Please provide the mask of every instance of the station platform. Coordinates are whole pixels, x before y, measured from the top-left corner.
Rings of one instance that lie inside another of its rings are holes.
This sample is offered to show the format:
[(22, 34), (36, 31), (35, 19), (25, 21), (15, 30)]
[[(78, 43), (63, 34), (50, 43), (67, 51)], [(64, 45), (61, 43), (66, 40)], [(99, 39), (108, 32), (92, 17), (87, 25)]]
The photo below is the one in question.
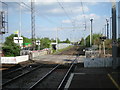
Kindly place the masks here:
[(120, 72), (118, 71), (116, 71), (110, 68), (78, 68), (74, 71), (76, 72), (71, 73), (70, 78), (69, 78), (67, 83), (66, 84), (65, 88), (68, 88), (68, 90), (79, 89), (84, 89), (82, 88), (87, 89), (91, 88), (96, 89), (103, 89), (116, 90), (120, 90)]

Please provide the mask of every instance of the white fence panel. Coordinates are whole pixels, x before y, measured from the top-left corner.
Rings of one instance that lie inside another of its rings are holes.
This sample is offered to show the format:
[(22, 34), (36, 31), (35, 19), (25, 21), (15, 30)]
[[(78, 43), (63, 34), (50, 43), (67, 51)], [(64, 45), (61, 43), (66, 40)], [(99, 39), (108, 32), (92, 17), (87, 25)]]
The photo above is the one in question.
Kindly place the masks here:
[(17, 63), (27, 61), (29, 60), (29, 56), (27, 55), (23, 55), (25, 56), (19, 56), (15, 57), (17, 62)]
[(26, 61), (30, 58), (28, 58), (29, 56), (28, 55), (24, 55), (24, 56), (10, 57), (1, 57), (1, 63), (4, 64), (18, 64), (20, 62)]
[(1, 63), (4, 64), (16, 64), (17, 62), (15, 57), (1, 57)]

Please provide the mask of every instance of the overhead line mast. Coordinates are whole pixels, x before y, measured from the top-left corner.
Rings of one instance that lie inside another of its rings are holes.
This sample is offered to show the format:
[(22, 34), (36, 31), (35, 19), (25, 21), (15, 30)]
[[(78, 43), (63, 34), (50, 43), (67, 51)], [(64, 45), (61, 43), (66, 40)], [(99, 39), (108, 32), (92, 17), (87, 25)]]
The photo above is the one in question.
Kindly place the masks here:
[(35, 49), (35, 5), (33, 4), (35, 4), (34, 0), (31, 0), (31, 29), (32, 41), (32, 45), (34, 51)]

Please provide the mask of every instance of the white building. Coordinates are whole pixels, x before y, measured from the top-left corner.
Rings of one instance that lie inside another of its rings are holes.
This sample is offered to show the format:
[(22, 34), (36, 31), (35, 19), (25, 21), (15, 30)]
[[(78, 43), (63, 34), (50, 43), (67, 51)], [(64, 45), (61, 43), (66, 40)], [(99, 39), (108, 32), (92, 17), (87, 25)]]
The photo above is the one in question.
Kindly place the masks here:
[(120, 0), (118, 3), (118, 38), (120, 38)]

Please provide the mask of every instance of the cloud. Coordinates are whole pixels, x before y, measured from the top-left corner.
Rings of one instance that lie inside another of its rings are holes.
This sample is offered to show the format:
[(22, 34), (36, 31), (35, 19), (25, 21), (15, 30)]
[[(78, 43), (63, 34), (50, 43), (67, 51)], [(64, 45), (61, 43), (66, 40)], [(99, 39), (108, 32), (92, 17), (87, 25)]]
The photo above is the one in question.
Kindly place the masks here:
[(47, 12), (46, 13), (56, 14), (60, 14), (64, 12), (63, 11), (61, 8), (54, 8), (50, 10), (45, 11)]
[[(36, 29), (37, 32), (42, 32), (41, 31), (45, 33), (49, 34), (49, 30), (51, 33), (53, 30), (53, 33), (56, 29), (55, 26), (56, 28), (55, 24), (59, 27), (61, 24), (62, 21), (63, 27), (72, 27), (71, 20), (69, 20), (61, 6), (57, 3), (59, 2), (36, 2), (36, 6), (35, 4), (36, 11), (39, 11), (40, 21), (38, 21), (38, 26), (42, 26), (37, 28)], [(76, 2), (78, 3), (72, 2), (74, 3), (68, 2), (63, 2), (61, 3), (64, 8), (72, 20), (76, 25), (76, 27), (80, 27), (82, 28), (76, 30), (78, 31), (80, 30), (79, 34), (80, 33), (82, 36), (83, 32), (81, 32), (82, 29), (83, 31), (85, 27), (84, 24), (85, 24), (83, 12), (82, 11), (81, 2)], [(87, 28), (86, 33), (89, 34), (90, 26), (90, 18), (91, 18), (95, 19), (93, 21), (93, 32), (99, 32), (104, 26), (105, 22), (105, 18), (107, 18), (107, 16), (103, 16), (105, 17), (99, 15), (96, 12), (92, 13), (88, 12), (92, 9), (88, 6), (92, 5), (96, 5), (99, 3), (93, 2), (91, 3), (89, 4), (91, 5), (84, 3), (83, 4), (83, 8), (85, 13)], [(19, 12), (19, 5), (18, 5), (15, 3), (11, 4), (8, 5), (11, 7), (11, 11), (14, 11), (11, 13), (15, 14), (13, 12), (17, 13), (16, 12), (16, 11)], [(24, 7), (22, 7), (22, 11), (22, 17), (25, 15), (26, 15), (25, 19), (25, 22), (28, 23), (30, 21), (30, 16), (29, 14), (29, 18), (25, 13), (24, 15), (23, 13), (26, 12), (30, 12), (30, 10), (28, 10)], [(56, 22), (58, 23), (50, 23), (52, 22), (48, 23), (47, 21), (46, 23), (47, 19), (42, 17), (42, 15), (46, 16), (52, 21)], [(25, 2), (26, 4), (30, 6), (30, 3)], [(31, 34), (28, 35), (27, 33), (23, 34), (26, 36), (26, 35), (30, 36)], [(37, 13), (36, 15), (36, 20), (38, 20)], [(64, 34), (65, 29), (64, 29), (59, 31), (63, 31)], [(29, 24), (25, 26), (27, 26), (27, 27), (31, 25)], [(13, 17), (15, 16), (11, 17), (9, 18), (15, 18)], [(72, 30), (70, 29), (66, 29), (67, 30)], [(29, 21), (27, 19), (26, 21), (27, 17), (29, 20)], [(19, 15), (19, 13), (16, 14)], [(13, 21), (14, 20), (10, 21), (13, 22)], [(66, 36), (65, 36), (63, 37), (68, 37)], [(62, 0), (58, 0), (60, 1)], [(103, 13), (102, 11), (101, 13)], [(16, 17), (15, 19), (17, 19)], [(40, 33), (36, 33), (38, 34)], [(54, 25), (51, 25), (52, 24)]]
[[(80, 15), (77, 16), (73, 18), (73, 20), (80, 23), (81, 21), (83, 24), (84, 20), (84, 15), (85, 17), (85, 18), (87, 21), (91, 19), (92, 18), (95, 20), (99, 20), (100, 18), (100, 16), (92, 13), (93, 14)], [(62, 20), (62, 23), (71, 23), (71, 20), (65, 19), (67, 20)]]
[(87, 20), (88, 19), (92, 18), (97, 20), (100, 19), (100, 16), (92, 13), (93, 14), (86, 15)]
[[(73, 15), (77, 15), (81, 13), (82, 13), (82, 9), (80, 1), (79, 3), (75, 3), (74, 1), (74, 3), (68, 2), (61, 2), (62, 7), (60, 6), (58, 2), (36, 2), (35, 4), (35, 8), (36, 12), (40, 11), (38, 12), (42, 15), (53, 16), (57, 17), (58, 16), (65, 16), (65, 12), (63, 11), (65, 10), (67, 13), (68, 14), (72, 16)], [(19, 8), (19, 3), (17, 2), (12, 3), (14, 2), (8, 2), (9, 7), (10, 8), (8, 9), (12, 11), (14, 8), (14, 11), (18, 11), (19, 13), (20, 6)], [(30, 7), (30, 2), (24, 2), (24, 5), (23, 3), (21, 4), (22, 12), (25, 13), (23, 12), (27, 13), (25, 12), (30, 13), (31, 12)], [(86, 12), (84, 13), (89, 12), (89, 8), (87, 6), (83, 6), (84, 12)], [(64, 10), (63, 9), (64, 7)]]
[(100, 3), (96, 1), (97, 2), (86, 2), (86, 5), (93, 5), (91, 6), (97, 5)]
[[(39, 10), (40, 10), (41, 14), (53, 16), (65, 16), (65, 14), (64, 9), (68, 14), (73, 15), (74, 15), (82, 13), (82, 9), (80, 1), (79, 3), (75, 3), (74, 1), (74, 3), (68, 2), (60, 2), (61, 5), (60, 6), (58, 2), (52, 2), (54, 3), (50, 2), (46, 3), (42, 2), (38, 2), (36, 5), (36, 9)], [(84, 12), (89, 12), (89, 8), (87, 6), (83, 6)]]
[[(77, 6), (77, 8), (75, 5), (74, 9), (72, 9), (74, 13), (81, 13), (82, 11), (82, 7), (81, 6)], [(84, 11), (84, 12), (88, 12), (89, 10), (90, 9), (86, 6), (83, 7)]]
[(72, 22), (69, 20), (63, 20), (62, 23), (65, 23), (68, 24)]

